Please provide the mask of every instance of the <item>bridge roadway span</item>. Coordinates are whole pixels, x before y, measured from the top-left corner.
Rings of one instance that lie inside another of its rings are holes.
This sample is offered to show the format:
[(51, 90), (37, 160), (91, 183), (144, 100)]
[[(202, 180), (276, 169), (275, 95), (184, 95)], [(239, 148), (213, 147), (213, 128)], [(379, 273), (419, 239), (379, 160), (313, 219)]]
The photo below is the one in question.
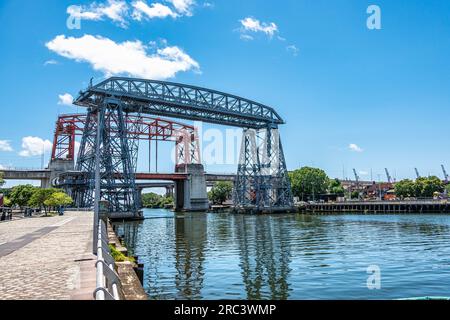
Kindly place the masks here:
[(96, 277), (95, 267), (96, 257), (91, 253), (92, 245), (93, 214), (88, 212), (68, 212), (63, 216), (40, 218), (26, 218), (8, 222), (0, 223), (0, 271), (0, 300), (92, 300), (96, 284)]
[[(32, 170), (8, 169), (6, 170), (0, 170), (5, 180), (38, 180), (42, 182), (42, 186), (48, 186), (51, 175), (51, 170), (47, 169), (38, 170), (40, 169)], [(136, 173), (136, 180), (170, 181), (186, 180), (189, 175), (182, 173)], [(235, 174), (206, 174), (206, 182), (228, 181), (233, 182), (235, 178)]]

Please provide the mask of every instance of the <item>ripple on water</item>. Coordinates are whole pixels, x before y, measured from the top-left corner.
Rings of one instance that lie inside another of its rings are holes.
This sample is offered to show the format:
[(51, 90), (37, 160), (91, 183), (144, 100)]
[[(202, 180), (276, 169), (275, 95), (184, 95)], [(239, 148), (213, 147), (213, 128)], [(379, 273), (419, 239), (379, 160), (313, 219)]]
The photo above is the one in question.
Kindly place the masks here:
[[(166, 210), (145, 210), (146, 221), (116, 224), (119, 233), (123, 234), (127, 244), (145, 266), (144, 285), (150, 299), (388, 299), (427, 295), (440, 296), (450, 294), (450, 249), (447, 245), (450, 238), (450, 217), (439, 215), (382, 215), (378, 216), (362, 215), (318, 216), (287, 215), (251, 216), (220, 214), (185, 213), (180, 215)], [(378, 265), (381, 270), (382, 290), (368, 290), (366, 284), (368, 276), (367, 269), (369, 265)]]

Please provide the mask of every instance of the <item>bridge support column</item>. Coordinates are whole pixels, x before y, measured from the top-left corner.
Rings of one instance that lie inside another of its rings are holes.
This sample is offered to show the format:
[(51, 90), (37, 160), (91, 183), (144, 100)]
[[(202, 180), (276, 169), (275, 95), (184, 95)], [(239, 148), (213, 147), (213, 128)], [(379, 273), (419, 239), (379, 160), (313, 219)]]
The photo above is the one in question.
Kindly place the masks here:
[(173, 198), (174, 196), (174, 187), (166, 187), (166, 197), (170, 197)]
[(209, 208), (209, 202), (206, 187), (206, 178), (203, 165), (199, 164), (190, 164), (186, 165), (178, 165), (176, 168), (176, 172), (188, 173), (188, 179), (183, 181), (176, 181), (175, 186), (175, 207), (176, 211), (207, 211)]
[(90, 207), (94, 206), (95, 175), (96, 161), (98, 157), (100, 168), (100, 180), (101, 200), (107, 201), (109, 208), (108, 216), (113, 219), (142, 219), (142, 213), (139, 209), (138, 200), (139, 202), (135, 181), (135, 170), (137, 151), (137, 142), (128, 138), (127, 129), (126, 115), (121, 101), (113, 98), (105, 98), (98, 106), (89, 110), (87, 117), (79, 154), (76, 170), (84, 173), (82, 186), (74, 190), (73, 195), (78, 207)]
[[(244, 131), (237, 177), (236, 178), (234, 194), (235, 211), (246, 213), (258, 213), (289, 212), (295, 210), (290, 182), (278, 129), (275, 125), (263, 130), (245, 129)], [(257, 145), (257, 136), (263, 141), (261, 145)]]

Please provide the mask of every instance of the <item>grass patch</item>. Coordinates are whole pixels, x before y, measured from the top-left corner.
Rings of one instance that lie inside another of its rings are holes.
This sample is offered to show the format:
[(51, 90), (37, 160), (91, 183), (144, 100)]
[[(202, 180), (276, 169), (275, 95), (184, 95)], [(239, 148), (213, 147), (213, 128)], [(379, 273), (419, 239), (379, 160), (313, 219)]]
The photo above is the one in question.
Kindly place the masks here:
[(114, 246), (110, 244), (109, 247), (111, 254), (111, 255), (116, 262), (123, 262), (128, 261), (134, 263), (135, 263), (135, 259), (133, 257), (129, 257), (125, 256), (122, 252), (118, 251)]

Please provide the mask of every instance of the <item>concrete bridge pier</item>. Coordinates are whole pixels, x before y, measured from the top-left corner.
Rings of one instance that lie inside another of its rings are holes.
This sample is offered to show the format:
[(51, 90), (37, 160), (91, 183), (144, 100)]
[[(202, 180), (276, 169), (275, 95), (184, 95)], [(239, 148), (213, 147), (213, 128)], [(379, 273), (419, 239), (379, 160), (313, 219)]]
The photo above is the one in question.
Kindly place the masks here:
[(50, 171), (50, 178), (48, 179), (41, 180), (41, 187), (44, 188), (50, 188), (54, 186), (54, 181), (58, 178), (60, 174), (65, 173), (63, 172), (73, 171), (75, 166), (74, 164), (74, 160), (72, 159), (51, 159), (48, 166), (48, 170)]
[(203, 165), (199, 164), (190, 164), (186, 165), (180, 165), (176, 167), (176, 173), (187, 173), (189, 177), (185, 180), (179, 180), (175, 182), (175, 211), (188, 211), (193, 212), (198, 211), (200, 212), (209, 210), (209, 202), (207, 194), (206, 177)]
[(166, 197), (172, 197), (173, 199), (174, 195), (174, 188), (176, 187), (172, 186), (170, 187), (166, 187)]

